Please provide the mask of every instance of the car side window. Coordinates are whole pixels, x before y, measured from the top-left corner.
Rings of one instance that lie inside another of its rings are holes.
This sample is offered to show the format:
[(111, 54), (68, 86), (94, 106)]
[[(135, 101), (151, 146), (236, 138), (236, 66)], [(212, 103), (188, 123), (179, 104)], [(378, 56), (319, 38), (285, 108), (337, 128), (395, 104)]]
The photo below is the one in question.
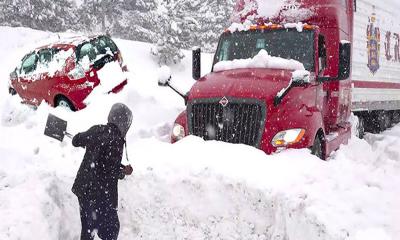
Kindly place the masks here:
[(99, 54), (106, 54), (109, 49), (111, 52), (111, 48), (108, 47), (106, 42), (101, 38), (99, 38), (97, 39), (92, 42), (94, 46), (95, 46), (98, 53)]
[(39, 60), (41, 64), (46, 65), (52, 61), (53, 53), (52, 49), (44, 49), (40, 51), (39, 52)]
[(85, 43), (85, 44), (81, 46), (79, 53), (79, 59), (77, 60), (81, 60), (83, 59), (87, 56), (88, 57), (90, 62), (91, 62), (96, 59), (96, 51), (94, 47), (91, 43)]
[(21, 73), (24, 74), (28, 74), (32, 72), (36, 69), (37, 61), (38, 61), (38, 57), (36, 53), (34, 52), (25, 57), (22, 63), (21, 68)]
[(104, 40), (106, 42), (107, 48), (108, 46), (113, 53), (114, 53), (118, 51), (118, 47), (117, 46), (112, 39), (105, 36), (102, 36), (100, 39)]

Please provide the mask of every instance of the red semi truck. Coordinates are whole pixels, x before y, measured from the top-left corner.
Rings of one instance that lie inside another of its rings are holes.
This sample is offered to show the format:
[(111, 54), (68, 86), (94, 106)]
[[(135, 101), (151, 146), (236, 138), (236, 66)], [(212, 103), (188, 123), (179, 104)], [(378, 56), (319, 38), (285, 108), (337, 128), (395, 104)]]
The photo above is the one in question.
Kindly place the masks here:
[[(400, 105), (400, 19), (394, 15), (400, 4), (393, 0), (257, 0), (239, 0), (235, 8), (232, 26), (221, 35), (214, 59), (212, 72), (200, 78), (200, 49), (193, 50), (193, 76), (197, 81), (187, 94), (182, 94), (188, 107), (177, 117), (170, 141), (175, 142), (187, 135), (196, 135), (208, 140), (214, 140), (245, 144), (259, 148), (269, 154), (288, 148), (310, 148), (314, 154), (324, 159), (349, 140), (351, 133), (351, 112), (359, 118), (357, 132), (361, 137), (365, 131), (382, 131), (399, 121)], [(263, 49), (271, 56), (280, 58), (284, 64), (263, 64), (258, 55)], [(300, 62), (306, 74), (296, 74), (296, 68), (291, 69), (288, 60)], [(168, 80), (160, 85), (170, 85)], [(262, 10), (268, 14), (261, 15)]]

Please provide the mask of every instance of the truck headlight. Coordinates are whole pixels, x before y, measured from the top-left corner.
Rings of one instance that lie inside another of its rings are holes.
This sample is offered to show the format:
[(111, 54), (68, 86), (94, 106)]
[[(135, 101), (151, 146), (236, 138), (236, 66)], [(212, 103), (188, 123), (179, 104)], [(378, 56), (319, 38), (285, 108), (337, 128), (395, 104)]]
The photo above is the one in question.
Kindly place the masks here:
[(282, 131), (275, 135), (275, 136), (272, 141), (272, 145), (275, 147), (284, 147), (293, 144), (298, 143), (303, 137), (305, 133), (305, 130), (303, 129), (292, 129), (288, 130)]
[(172, 136), (174, 140), (178, 141), (185, 137), (185, 130), (183, 126), (179, 124), (177, 124), (175, 123), (173, 128), (172, 131)]

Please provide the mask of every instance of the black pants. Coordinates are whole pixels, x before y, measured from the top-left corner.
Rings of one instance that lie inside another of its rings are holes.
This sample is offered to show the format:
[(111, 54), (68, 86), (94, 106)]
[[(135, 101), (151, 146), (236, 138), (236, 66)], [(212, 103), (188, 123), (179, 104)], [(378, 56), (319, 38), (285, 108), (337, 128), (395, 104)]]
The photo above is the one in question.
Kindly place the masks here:
[(81, 240), (93, 240), (96, 232), (99, 238), (103, 240), (117, 240), (119, 232), (120, 225), (117, 212), (117, 209), (114, 208), (109, 204), (103, 202), (95, 201), (91, 201), (84, 199), (78, 199), (79, 201), (81, 221), (82, 226), (81, 235)]

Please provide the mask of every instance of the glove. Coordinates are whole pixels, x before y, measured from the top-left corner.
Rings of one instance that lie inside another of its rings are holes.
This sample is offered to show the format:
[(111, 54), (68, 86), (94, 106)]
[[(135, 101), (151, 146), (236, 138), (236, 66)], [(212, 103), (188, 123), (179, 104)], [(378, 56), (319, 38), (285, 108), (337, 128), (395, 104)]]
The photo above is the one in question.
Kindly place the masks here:
[(123, 170), (122, 168), (122, 173), (125, 175), (131, 175), (133, 171), (133, 169), (131, 165), (126, 165), (128, 166), (124, 166)]

